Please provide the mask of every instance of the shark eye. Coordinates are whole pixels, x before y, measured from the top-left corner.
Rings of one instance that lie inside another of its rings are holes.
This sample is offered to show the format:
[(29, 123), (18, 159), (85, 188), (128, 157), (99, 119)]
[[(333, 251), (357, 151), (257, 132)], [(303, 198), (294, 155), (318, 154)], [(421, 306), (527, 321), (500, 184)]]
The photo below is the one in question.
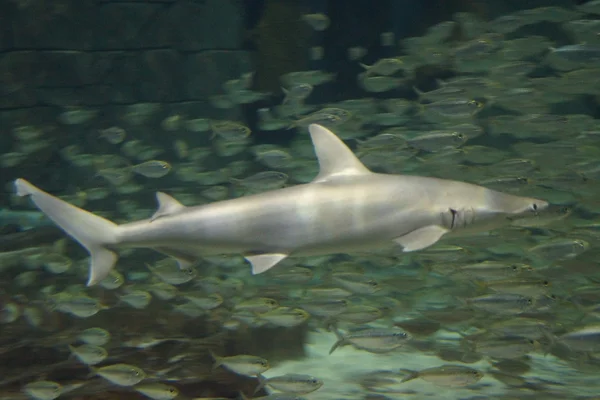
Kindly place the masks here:
[(538, 205), (535, 203), (534, 202), (531, 206), (532, 210), (534, 211), (538, 211)]

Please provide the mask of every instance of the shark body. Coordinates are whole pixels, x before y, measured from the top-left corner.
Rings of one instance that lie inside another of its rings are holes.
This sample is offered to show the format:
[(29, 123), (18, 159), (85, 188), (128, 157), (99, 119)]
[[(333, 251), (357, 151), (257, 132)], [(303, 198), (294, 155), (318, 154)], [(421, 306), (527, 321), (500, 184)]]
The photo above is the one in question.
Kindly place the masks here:
[(314, 123), (309, 129), (320, 167), (318, 176), (310, 183), (194, 207), (186, 207), (165, 193), (157, 192), (158, 211), (149, 219), (118, 225), (63, 201), (45, 192), (23, 179), (15, 180), (17, 194), (31, 197), (34, 204), (62, 229), (87, 249), (91, 257), (88, 285), (94, 285), (108, 275), (118, 259), (116, 250), (121, 247), (136, 247), (151, 248), (177, 259), (181, 267), (189, 265), (203, 255), (222, 254), (241, 254), (250, 262), (254, 274), (266, 271), (287, 257), (357, 252), (387, 245), (393, 241), (402, 246), (404, 251), (415, 251), (431, 246), (446, 234), (474, 229), (485, 230), (505, 221), (512, 216), (538, 212), (548, 207), (548, 203), (542, 200), (506, 194), (463, 182), (416, 176), (381, 174), (370, 172), (334, 133)]

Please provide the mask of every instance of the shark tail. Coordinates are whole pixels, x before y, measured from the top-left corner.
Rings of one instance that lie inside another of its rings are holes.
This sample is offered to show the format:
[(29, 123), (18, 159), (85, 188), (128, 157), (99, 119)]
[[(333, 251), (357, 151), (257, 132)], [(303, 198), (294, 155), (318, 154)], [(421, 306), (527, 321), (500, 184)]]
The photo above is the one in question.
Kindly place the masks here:
[(72, 205), (36, 187), (24, 179), (18, 179), (14, 182), (17, 196), (29, 196), (35, 205), (65, 232), (83, 246), (89, 253), (91, 258), (87, 285), (91, 286), (96, 284), (106, 277), (113, 268), (119, 256), (107, 247), (118, 243), (119, 226), (108, 220)]

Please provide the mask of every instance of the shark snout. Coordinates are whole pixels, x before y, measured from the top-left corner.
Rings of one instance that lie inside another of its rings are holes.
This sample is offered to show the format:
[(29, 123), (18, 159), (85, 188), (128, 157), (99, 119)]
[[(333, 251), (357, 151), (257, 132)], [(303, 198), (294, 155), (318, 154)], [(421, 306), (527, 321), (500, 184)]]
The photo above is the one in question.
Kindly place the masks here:
[(535, 211), (541, 211), (545, 210), (549, 207), (549, 203), (547, 201), (536, 199), (532, 199), (532, 209)]

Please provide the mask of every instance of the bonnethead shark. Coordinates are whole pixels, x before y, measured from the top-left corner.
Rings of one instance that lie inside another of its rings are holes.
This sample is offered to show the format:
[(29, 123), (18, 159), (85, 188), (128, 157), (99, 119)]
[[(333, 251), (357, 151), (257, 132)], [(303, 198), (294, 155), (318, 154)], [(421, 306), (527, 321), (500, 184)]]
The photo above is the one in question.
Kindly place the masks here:
[(96, 284), (108, 275), (118, 261), (117, 249), (123, 247), (150, 248), (175, 258), (181, 267), (189, 267), (203, 255), (242, 254), (251, 265), (253, 275), (265, 272), (289, 256), (306, 256), (367, 251), (396, 241), (406, 253), (434, 245), (446, 234), (474, 229), (485, 231), (497, 227), (499, 223), (524, 214), (534, 214), (548, 207), (547, 201), (507, 194), (469, 183), (419, 176), (372, 173), (333, 132), (315, 123), (308, 126), (320, 169), (313, 182), (188, 208), (166, 193), (157, 192), (158, 209), (151, 218), (120, 225), (70, 204), (40, 189), (23, 179), (15, 180), (16, 194), (30, 197), (34, 204), (65, 232), (81, 244), (91, 255), (88, 286)]

